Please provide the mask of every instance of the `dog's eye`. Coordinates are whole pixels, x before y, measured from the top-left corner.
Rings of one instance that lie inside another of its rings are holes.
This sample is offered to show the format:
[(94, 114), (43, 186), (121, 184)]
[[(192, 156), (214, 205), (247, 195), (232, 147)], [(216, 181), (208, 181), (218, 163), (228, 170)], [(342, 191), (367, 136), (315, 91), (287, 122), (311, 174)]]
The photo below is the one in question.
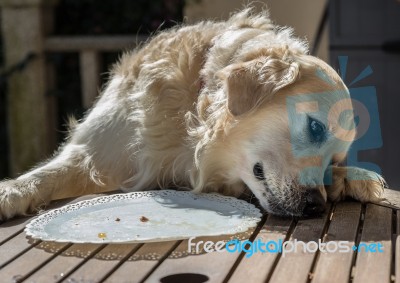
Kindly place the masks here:
[(265, 180), (265, 178), (263, 168), (261, 163), (256, 163), (253, 168), (253, 172), (255, 177), (259, 180)]
[(323, 142), (326, 138), (326, 129), (324, 125), (321, 122), (310, 117), (309, 118), (309, 128), (310, 138), (312, 142), (319, 143)]

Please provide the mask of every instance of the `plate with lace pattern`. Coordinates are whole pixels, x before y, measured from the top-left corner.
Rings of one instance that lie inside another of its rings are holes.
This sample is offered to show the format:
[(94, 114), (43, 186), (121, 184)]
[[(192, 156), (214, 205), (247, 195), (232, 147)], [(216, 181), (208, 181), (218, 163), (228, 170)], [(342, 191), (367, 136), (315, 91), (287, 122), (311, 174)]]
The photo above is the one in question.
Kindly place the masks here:
[(25, 229), (27, 236), (45, 241), (80, 243), (138, 243), (177, 240), (193, 237), (207, 236), (228, 235), (244, 232), (257, 225), (262, 216), (258, 208), (246, 201), (214, 193), (202, 194), (196, 194), (187, 191), (160, 190), (152, 191), (136, 192), (103, 196), (63, 206), (40, 215), (29, 223)]

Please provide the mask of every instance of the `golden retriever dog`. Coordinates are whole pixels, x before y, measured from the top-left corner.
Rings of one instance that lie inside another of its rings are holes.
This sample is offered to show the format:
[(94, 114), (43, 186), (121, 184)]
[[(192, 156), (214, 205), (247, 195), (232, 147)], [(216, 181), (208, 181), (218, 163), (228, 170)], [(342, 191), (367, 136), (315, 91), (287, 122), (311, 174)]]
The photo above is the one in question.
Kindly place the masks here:
[[(79, 123), (72, 123), (70, 136), (53, 158), (14, 180), (0, 182), (0, 219), (4, 220), (36, 210), (53, 199), (119, 189), (134, 191), (172, 187), (190, 189), (196, 192), (219, 192), (227, 195), (238, 196), (248, 189), (257, 197), (261, 205), (269, 213), (288, 216), (313, 216), (324, 212), (327, 199), (337, 201), (349, 196), (362, 202), (380, 201), (383, 193), (384, 181), (377, 173), (358, 168), (336, 166), (346, 157), (346, 153), (356, 136), (352, 103), (347, 89), (339, 76), (328, 64), (308, 54), (306, 42), (294, 37), (291, 29), (278, 27), (271, 22), (267, 12), (256, 14), (249, 8), (233, 15), (229, 20), (220, 22), (205, 21), (192, 26), (184, 26), (161, 32), (138, 49), (124, 55), (112, 71), (110, 79), (95, 105)], [(332, 182), (324, 186), (324, 176), (329, 170)], [(342, 113), (349, 114), (344, 119)]]

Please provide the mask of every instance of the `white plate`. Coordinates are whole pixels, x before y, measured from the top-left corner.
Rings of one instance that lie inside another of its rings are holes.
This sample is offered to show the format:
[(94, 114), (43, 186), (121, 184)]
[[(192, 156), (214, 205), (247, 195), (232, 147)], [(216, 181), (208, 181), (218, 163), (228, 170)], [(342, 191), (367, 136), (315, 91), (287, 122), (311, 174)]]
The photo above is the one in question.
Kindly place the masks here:
[(192, 237), (234, 234), (245, 231), (249, 228), (257, 225), (261, 217), (260, 211), (253, 205), (242, 200), (217, 194), (194, 194), (190, 192), (168, 190), (138, 192), (105, 196), (83, 201), (52, 210), (39, 216), (27, 225), (25, 231), (31, 237), (47, 241), (82, 243), (103, 243), (150, 242), (183, 239)]

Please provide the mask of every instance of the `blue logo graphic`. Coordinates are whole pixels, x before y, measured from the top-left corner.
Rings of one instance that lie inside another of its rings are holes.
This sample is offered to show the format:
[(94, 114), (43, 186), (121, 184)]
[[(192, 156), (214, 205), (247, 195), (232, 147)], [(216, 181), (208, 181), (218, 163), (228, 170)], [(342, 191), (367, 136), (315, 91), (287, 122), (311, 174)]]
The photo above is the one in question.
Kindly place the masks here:
[[(348, 90), (342, 89), (323, 71), (318, 69), (315, 74), (326, 83), (333, 86), (333, 90), (322, 93), (315, 93), (297, 94), (286, 98), (287, 105), (292, 151), (295, 158), (314, 160), (312, 164), (306, 164), (299, 174), (299, 182), (304, 185), (330, 185), (332, 172), (326, 172), (324, 180), (315, 180), (312, 176), (321, 176), (325, 174), (321, 171), (326, 168), (334, 154), (344, 154), (347, 150), (347, 157), (346, 162), (347, 166), (358, 167), (381, 174), (381, 170), (377, 164), (357, 160), (360, 151), (381, 148), (382, 140), (379, 117), (376, 90), (374, 86), (353, 87), (355, 84), (373, 73), (372, 68), (368, 66), (348, 84)], [(314, 144), (310, 143), (310, 134), (305, 130), (304, 126), (310, 119), (319, 121), (327, 127), (333, 123), (340, 131), (336, 129), (337, 135), (327, 130), (327, 145)], [(346, 76), (348, 56), (339, 56), (340, 74), (342, 79), (346, 84)], [(349, 170), (347, 178), (352, 181), (362, 177)]]
[(200, 241), (194, 243), (195, 236), (188, 239), (188, 252), (192, 254), (192, 248), (195, 248), (195, 252), (199, 254), (202, 246), (205, 253), (216, 252), (221, 252), (226, 251), (230, 253), (245, 253), (246, 259), (257, 253), (265, 254), (267, 253), (274, 254), (281, 253), (283, 258), (287, 254), (300, 252), (307, 253), (316, 253), (314, 252), (331, 253), (363, 252), (372, 253), (382, 253), (384, 250), (384, 244), (379, 242), (365, 243), (360, 243), (358, 246), (354, 245), (348, 241), (329, 241), (325, 242), (320, 239), (316, 241), (310, 241), (306, 242), (297, 240), (297, 239), (285, 241), (281, 239), (264, 241), (259, 238), (253, 241), (249, 240), (241, 241), (237, 239), (231, 240), (227, 242), (221, 241), (216, 242), (210, 241)]
[[(353, 105), (355, 112), (355, 121), (359, 128), (357, 137), (350, 148), (347, 157), (347, 165), (350, 166), (358, 167), (373, 171), (380, 174), (381, 170), (378, 165), (370, 162), (359, 162), (357, 156), (360, 151), (379, 148), (383, 146), (380, 124), (377, 99), (376, 90), (375, 86), (355, 87), (351, 87), (357, 82), (371, 75), (373, 72), (371, 67), (367, 66), (355, 79), (348, 84), (351, 97), (353, 101)], [(341, 76), (342, 80), (346, 82), (346, 73), (348, 60), (348, 56), (338, 56)]]
[(369, 243), (371, 244), (364, 243), (360, 243), (357, 247), (355, 244), (352, 248), (353, 251), (364, 252), (371, 253), (375, 253), (377, 252), (382, 253), (383, 251), (383, 244), (378, 242), (379, 243)]

